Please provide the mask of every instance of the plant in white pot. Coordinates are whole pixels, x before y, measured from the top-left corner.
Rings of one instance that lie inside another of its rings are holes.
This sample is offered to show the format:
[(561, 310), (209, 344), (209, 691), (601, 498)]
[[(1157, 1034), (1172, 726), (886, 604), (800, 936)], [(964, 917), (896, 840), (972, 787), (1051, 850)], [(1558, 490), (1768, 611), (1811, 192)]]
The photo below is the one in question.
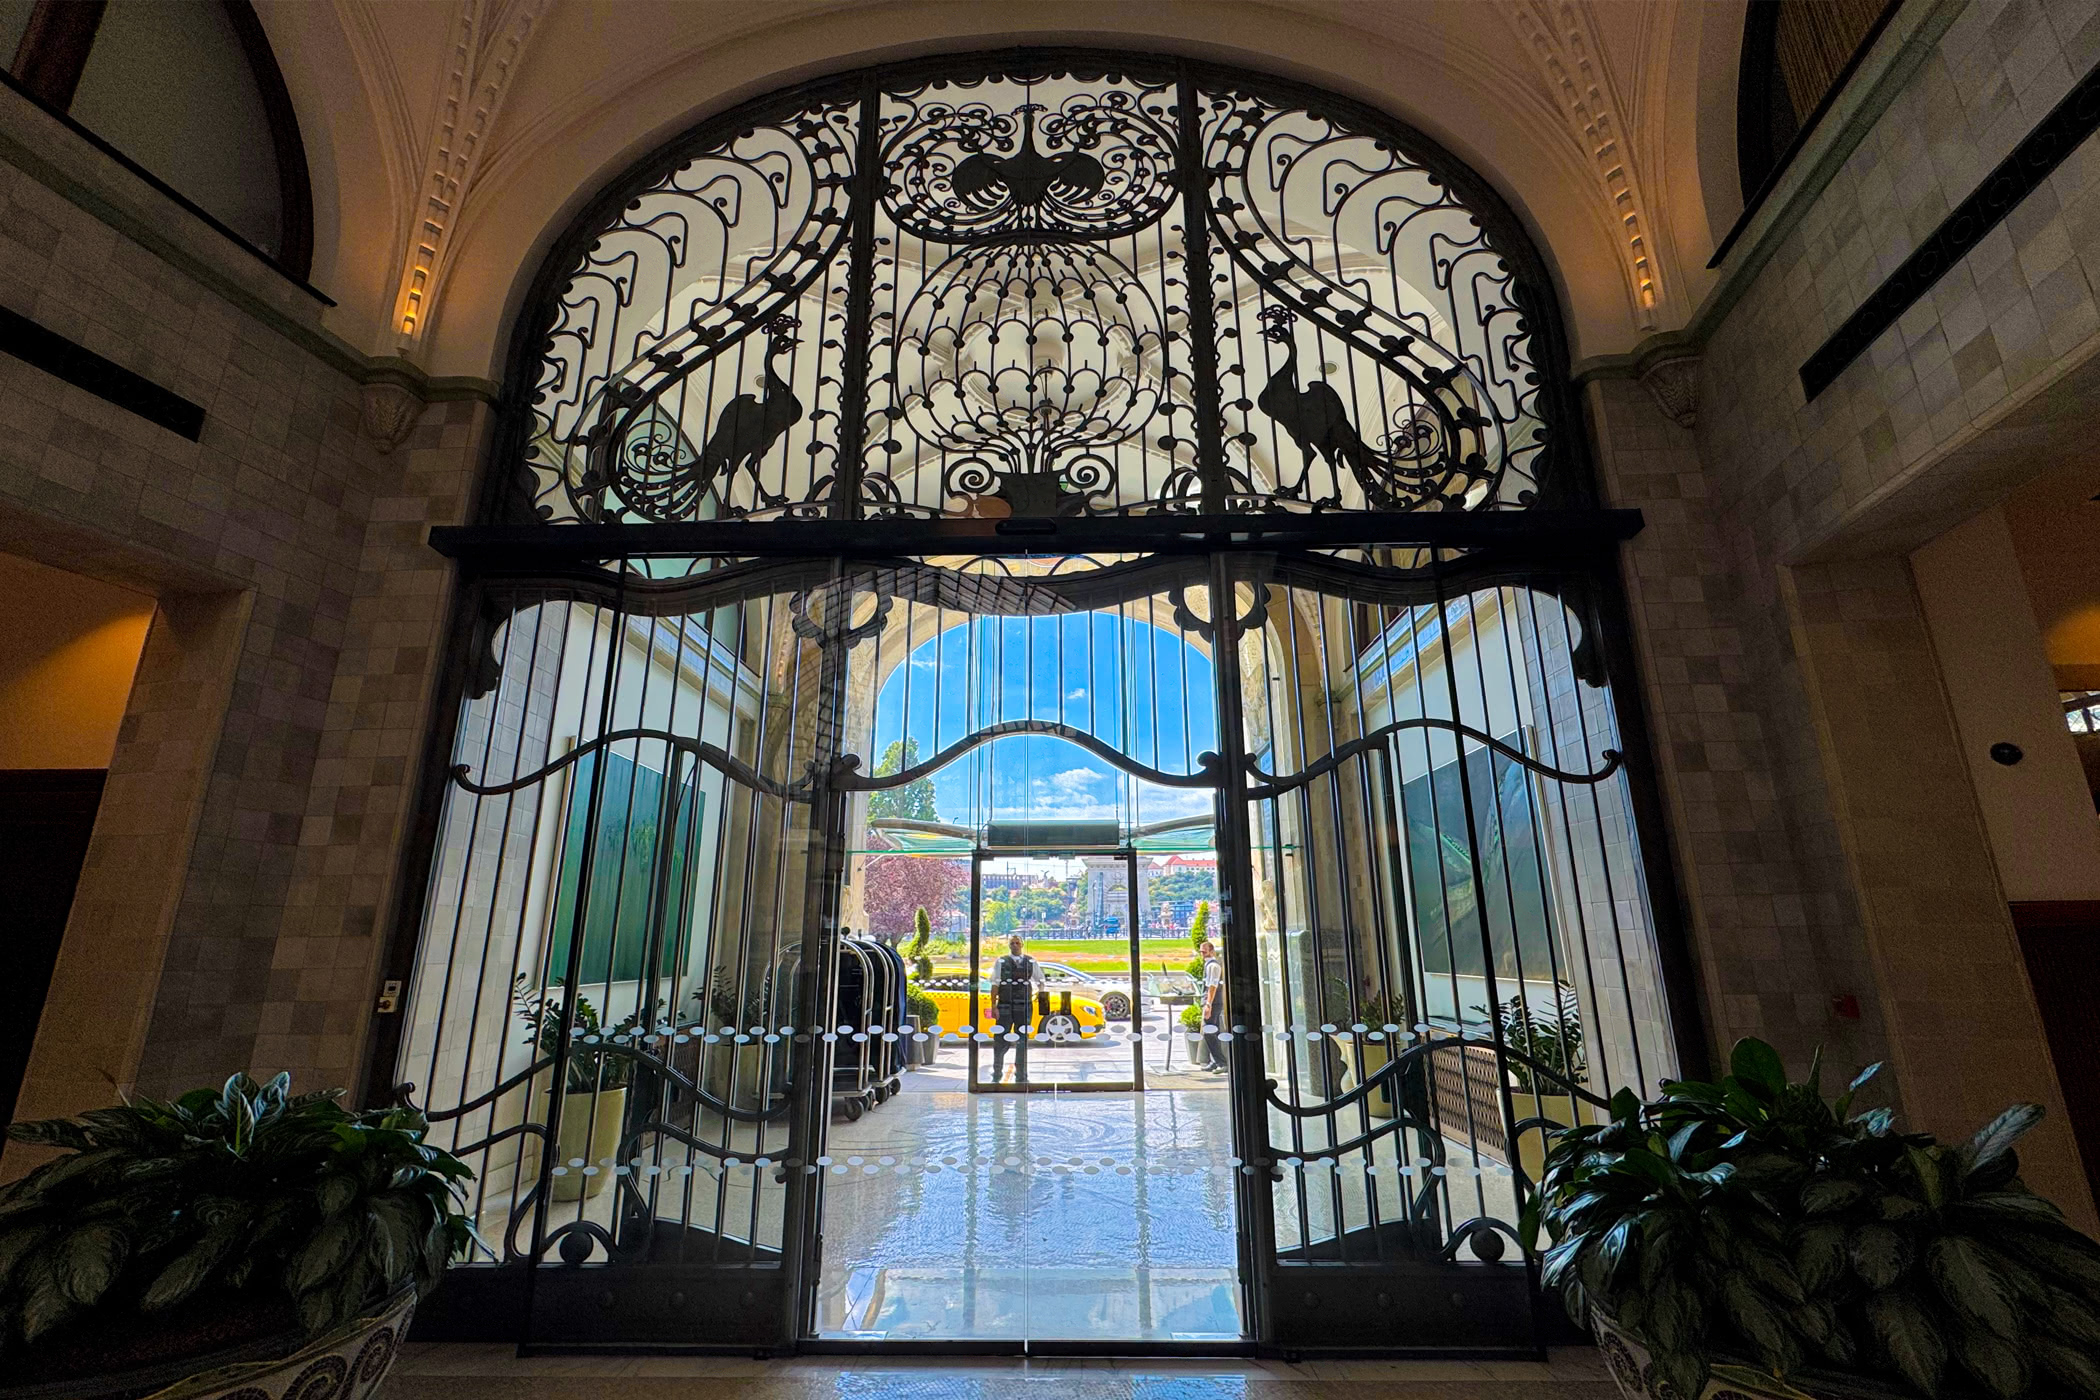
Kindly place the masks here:
[(925, 1040), (915, 1040), (913, 1047), (914, 1062), (923, 1067), (936, 1064), (939, 1047), (939, 1037), (931, 1030), (938, 1025), (940, 1014), (938, 1002), (922, 988), (918, 981), (910, 979), (907, 983), (906, 998), (907, 1011), (916, 1024), (917, 1032), (926, 1036)]
[[(1574, 987), (1557, 981), (1551, 1007), (1538, 1005), (1523, 992), (1512, 996), (1499, 1005), (1496, 1016), (1503, 1044), (1513, 1053), (1508, 1058), (1508, 1077), (1515, 1123), (1550, 1124), (1565, 1128), (1594, 1120), (1593, 1105), (1572, 1090), (1588, 1082), (1581, 1008)], [(1548, 1145), (1547, 1130), (1533, 1125), (1516, 1134), (1519, 1159), (1528, 1181), (1540, 1180)]]
[[(526, 1029), (525, 1041), (538, 1056), (553, 1059), (561, 1048), (565, 1027), (569, 1040), (550, 1197), (557, 1201), (574, 1201), (600, 1195), (613, 1177), (604, 1165), (618, 1150), (635, 1060), (628, 1048), (642, 1022), (637, 1010), (607, 1029), (589, 998), (577, 997), (572, 1015), (563, 1012), (562, 988), (539, 989), (522, 973), (514, 984), (513, 999), (517, 1017)], [(537, 1113), (544, 1122), (551, 1116), (552, 1081), (550, 1076), (536, 1087)]]
[(1554, 1242), (1543, 1254), (1543, 1282), (1561, 1293), (1571, 1317), (1592, 1327), (1623, 1393), (1646, 1400), (1710, 1400), (1721, 1391), (1788, 1398), (1967, 1393), (2100, 1396), (2100, 1246), (2068, 1225), (2056, 1208), (2021, 1182), (2013, 1143), (2041, 1117), (2036, 1105), (2015, 1105), (1959, 1146), (1896, 1130), (1888, 1108), (1853, 1113), (1853, 1096), (1876, 1071), (1866, 1070), (1833, 1103), (1823, 1097), (1815, 1064), (1804, 1082), (1790, 1082), (1771, 1046), (1748, 1039), (1735, 1046), (1730, 1074), (1717, 1083), (1665, 1082), (1661, 1098), (1643, 1103), (1626, 1089), (1613, 1099), (1611, 1122), (1565, 1130), (1549, 1153), (1541, 1192), (1528, 1212), (1528, 1239), (1542, 1226)]
[(460, 1207), (471, 1170), (426, 1140), (427, 1123), (414, 1109), (345, 1110), (338, 1091), (293, 1096), (286, 1074), (261, 1085), (239, 1074), (219, 1089), (197, 1089), (168, 1102), (144, 1099), (67, 1119), (13, 1124), (7, 1134), (17, 1142), (66, 1152), (0, 1191), (0, 1397), (131, 1397), (178, 1387), (182, 1396), (277, 1395), (294, 1375), (332, 1376), (331, 1394), (354, 1400), (379, 1387), (421, 1294), (437, 1284), (449, 1261), (476, 1243), (470, 1220)]
[(1181, 1009), (1178, 1019), (1184, 1034), (1188, 1063), (1193, 1068), (1205, 1063), (1207, 1052), (1202, 1028), (1204, 1024), (1200, 1005), (1192, 1004)]

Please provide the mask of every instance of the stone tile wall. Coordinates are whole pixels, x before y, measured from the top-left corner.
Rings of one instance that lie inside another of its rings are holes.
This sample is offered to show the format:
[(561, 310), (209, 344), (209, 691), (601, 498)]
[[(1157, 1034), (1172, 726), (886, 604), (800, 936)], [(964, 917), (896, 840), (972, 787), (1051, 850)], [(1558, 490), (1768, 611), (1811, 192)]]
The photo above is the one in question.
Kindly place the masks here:
[(161, 597), (21, 1107), (45, 1115), (218, 1079), (236, 1069), (291, 1070), (302, 1088), (351, 1083), (373, 989), (376, 920), (388, 894), (445, 603), (446, 568), (421, 542), (425, 524), (460, 518), (484, 413), (465, 403), (429, 410), (405, 449), (384, 456), (358, 432), (359, 388), (347, 375), (13, 166), (0, 163), (0, 303), (205, 407), (202, 440), (193, 444), (19, 361), (0, 357), (0, 506), (6, 546), (153, 588)]
[[(1736, 262), (1769, 254), (1705, 342), (1696, 434), (1675, 429), (1627, 382), (1596, 384), (1589, 395), (1609, 496), (1646, 509), (1650, 524), (1626, 564), (1704, 981), (1710, 1032), (1718, 1046), (1751, 1031), (1776, 1040), (1798, 1064), (1813, 1041), (1854, 1062), (1887, 1052), (1912, 1121), (1938, 1133), (1965, 1133), (2013, 1097), (2060, 1103), (1984, 841), (1908, 573), (1907, 551), (2051, 464), (2050, 456), (2100, 428), (2087, 404), (2100, 333), (2100, 140), (2089, 141), (1814, 402), (1805, 401), (1797, 368), (2100, 58), (2100, 5), (2090, 0), (1970, 0), (1802, 216), (1765, 249), (1737, 250)], [(2033, 1139), (2028, 1175), (2082, 1218), (2093, 1217), (2061, 1116)], [(1859, 992), (1865, 1016), (1851, 1023), (1829, 1014), (1830, 992)]]

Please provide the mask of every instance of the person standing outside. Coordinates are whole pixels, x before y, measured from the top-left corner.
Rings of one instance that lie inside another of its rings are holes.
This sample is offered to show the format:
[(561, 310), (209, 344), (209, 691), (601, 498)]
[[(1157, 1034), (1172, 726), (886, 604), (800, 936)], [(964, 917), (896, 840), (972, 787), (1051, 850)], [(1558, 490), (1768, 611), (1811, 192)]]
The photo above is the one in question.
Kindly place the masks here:
[(1222, 960), (1216, 944), (1206, 938), (1199, 951), (1203, 962), (1203, 982), (1201, 992), (1201, 1012), (1202, 1036), (1206, 1059), (1205, 1069), (1212, 1073), (1221, 1074), (1228, 1070), (1220, 1036), (1220, 1028), (1224, 1019), (1223, 1004), (1223, 973)]
[(994, 1030), (993, 1053), (993, 1084), (1001, 1081), (1007, 1049), (1011, 1046), (1014, 1052), (1016, 1084), (1028, 1084), (1027, 1061), (1029, 1040), (1034, 1030), (1036, 990), (1043, 980), (1034, 959), (1023, 951), (1023, 938), (1017, 932), (1008, 938), (1008, 952), (996, 960), (993, 975)]

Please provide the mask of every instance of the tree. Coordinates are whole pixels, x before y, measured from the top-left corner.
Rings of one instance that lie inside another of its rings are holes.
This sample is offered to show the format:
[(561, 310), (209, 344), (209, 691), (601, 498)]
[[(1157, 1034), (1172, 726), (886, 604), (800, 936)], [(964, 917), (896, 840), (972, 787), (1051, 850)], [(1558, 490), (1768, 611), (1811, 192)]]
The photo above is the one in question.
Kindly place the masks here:
[(1153, 876), (1150, 885), (1151, 898), (1155, 903), (1188, 899), (1204, 899), (1214, 896), (1216, 892), (1215, 872), (1207, 869), (1182, 867), (1169, 870)]
[(1199, 949), (1204, 941), (1208, 938), (1211, 915), (1211, 905), (1207, 899), (1197, 905), (1190, 928), (1191, 946)]
[[(938, 821), (934, 783), (931, 777), (922, 777), (896, 789), (876, 791), (869, 796), (868, 812), (871, 817), (897, 817), (925, 821)], [(920, 756), (916, 738), (907, 738), (889, 743), (875, 771), (876, 776), (894, 775), (919, 764)]]
[(920, 906), (914, 915), (914, 936), (905, 953), (905, 957), (912, 970), (912, 975), (923, 982), (932, 976), (932, 961), (927, 949), (931, 933), (930, 918), (926, 907)]
[(862, 904), (872, 932), (901, 935), (915, 930), (917, 912), (922, 909), (945, 914), (969, 882), (965, 869), (953, 858), (900, 854), (871, 855), (866, 862)]
[(985, 903), (983, 910), (984, 930), (994, 935), (1003, 937), (1017, 931), (1018, 919), (1013, 904), (1007, 900), (998, 900)]

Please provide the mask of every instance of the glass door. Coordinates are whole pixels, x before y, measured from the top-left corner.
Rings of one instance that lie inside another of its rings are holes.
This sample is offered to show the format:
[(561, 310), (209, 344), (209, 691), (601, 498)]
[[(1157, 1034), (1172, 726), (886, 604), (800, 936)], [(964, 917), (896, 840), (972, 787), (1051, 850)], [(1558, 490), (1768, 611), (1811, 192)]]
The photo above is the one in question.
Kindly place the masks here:
[(1134, 852), (1008, 855), (979, 851), (975, 864), (970, 972), (973, 995), (972, 1092), (1143, 1091), (1143, 1044), (1133, 1020), (1141, 999), (1139, 932), (1146, 900), (1140, 889)]

